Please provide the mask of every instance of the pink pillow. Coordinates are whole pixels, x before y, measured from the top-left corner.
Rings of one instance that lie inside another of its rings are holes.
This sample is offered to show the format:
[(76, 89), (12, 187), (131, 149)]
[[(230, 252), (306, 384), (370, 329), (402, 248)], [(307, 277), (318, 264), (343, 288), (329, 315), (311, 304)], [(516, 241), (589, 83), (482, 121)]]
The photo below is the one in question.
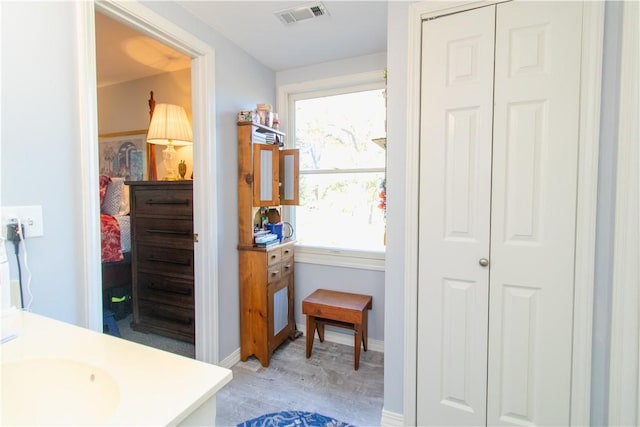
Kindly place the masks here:
[(104, 175), (100, 175), (99, 178), (99, 186), (100, 204), (101, 208), (103, 203), (107, 189), (108, 185), (111, 180), (112, 179), (108, 176)]

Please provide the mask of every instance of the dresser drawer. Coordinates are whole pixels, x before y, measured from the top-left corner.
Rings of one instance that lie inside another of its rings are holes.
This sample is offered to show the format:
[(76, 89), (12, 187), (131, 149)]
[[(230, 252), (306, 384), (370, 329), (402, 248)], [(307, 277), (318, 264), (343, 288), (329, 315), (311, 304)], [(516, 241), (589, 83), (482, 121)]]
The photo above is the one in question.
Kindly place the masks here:
[(270, 284), (280, 280), (280, 279), (282, 275), (281, 268), (281, 264), (279, 263), (268, 267), (267, 278), (267, 282)]
[(145, 324), (151, 324), (155, 328), (167, 329), (187, 336), (195, 336), (195, 321), (193, 309), (185, 309), (169, 305), (152, 302), (140, 301), (138, 305), (139, 307), (139, 315), (140, 323)]
[(280, 264), (281, 277), (284, 277), (293, 273), (294, 269), (294, 261), (293, 256), (289, 256), (288, 258), (282, 260)]
[(290, 258), (293, 258), (294, 254), (294, 247), (293, 245), (289, 245), (281, 248), (282, 258), (283, 261)]
[(167, 247), (157, 247), (144, 244), (136, 244), (137, 253), (136, 257), (137, 261), (137, 268), (141, 271), (160, 274), (172, 274), (193, 277), (194, 273), (193, 262), (193, 251), (189, 249), (183, 249)]
[(173, 217), (178, 216), (186, 216), (191, 217), (193, 212), (192, 197), (192, 191), (187, 189), (174, 189), (170, 192), (163, 189), (137, 189), (133, 194), (133, 208), (137, 215), (165, 215)]
[(276, 248), (270, 249), (267, 252), (267, 266), (271, 266), (280, 262), (282, 258), (282, 254), (280, 246)]
[(175, 247), (180, 247), (188, 249), (193, 247), (193, 224), (191, 219), (153, 218), (144, 217), (142, 218), (137, 218), (135, 224), (135, 233), (134, 238), (140, 243), (145, 243)]
[(139, 273), (137, 283), (138, 299), (181, 306), (187, 308), (194, 308), (194, 285), (192, 280), (184, 280), (167, 276), (145, 273)]

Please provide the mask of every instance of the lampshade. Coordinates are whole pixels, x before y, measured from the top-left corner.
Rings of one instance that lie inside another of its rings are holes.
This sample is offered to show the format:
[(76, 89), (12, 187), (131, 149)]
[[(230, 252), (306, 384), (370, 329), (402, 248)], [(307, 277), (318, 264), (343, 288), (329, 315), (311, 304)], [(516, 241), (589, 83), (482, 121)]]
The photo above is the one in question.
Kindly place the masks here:
[(184, 108), (180, 106), (169, 104), (156, 104), (147, 135), (147, 143), (167, 146), (163, 151), (163, 161), (166, 171), (165, 181), (179, 179), (175, 172), (177, 156), (174, 146), (183, 146), (192, 144), (192, 135), (191, 126), (189, 122)]
[(177, 105), (167, 104), (156, 104), (147, 135), (147, 142), (152, 144), (181, 146), (190, 145), (192, 142), (192, 130), (185, 111), (183, 107)]

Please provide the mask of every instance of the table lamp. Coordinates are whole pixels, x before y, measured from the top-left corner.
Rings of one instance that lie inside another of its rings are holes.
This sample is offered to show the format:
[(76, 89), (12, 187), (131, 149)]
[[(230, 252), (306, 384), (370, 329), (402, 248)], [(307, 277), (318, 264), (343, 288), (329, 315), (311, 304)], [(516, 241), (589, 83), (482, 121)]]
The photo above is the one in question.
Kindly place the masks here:
[(147, 142), (151, 144), (166, 145), (166, 147), (163, 151), (163, 161), (166, 171), (166, 175), (163, 180), (175, 180), (179, 178), (176, 172), (176, 164), (177, 156), (174, 147), (179, 146), (192, 145), (192, 130), (185, 111), (183, 107), (177, 105), (167, 104), (157, 104), (154, 109), (147, 136)]

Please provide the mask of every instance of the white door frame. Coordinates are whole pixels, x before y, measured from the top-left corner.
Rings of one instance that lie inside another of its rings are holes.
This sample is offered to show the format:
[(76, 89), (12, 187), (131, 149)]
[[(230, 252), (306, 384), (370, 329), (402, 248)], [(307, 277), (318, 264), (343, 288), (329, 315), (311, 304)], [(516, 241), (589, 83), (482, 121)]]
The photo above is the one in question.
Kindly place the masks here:
[(640, 130), (638, 119), (640, 112), (640, 87), (637, 76), (640, 71), (640, 31), (637, 24), (640, 17), (640, 5), (636, 2), (624, 2), (623, 13), (619, 120), (618, 133), (618, 153), (617, 164), (613, 275), (612, 286), (612, 307), (609, 399), (609, 425), (638, 425), (640, 421), (640, 357), (639, 353), (640, 341), (640, 269), (637, 262), (640, 257), (639, 231), (640, 207), (640, 174), (638, 170), (640, 163), (640, 150), (639, 146)]
[[(602, 55), (604, 27), (604, 2), (583, 2), (583, 39), (581, 73), (580, 130), (578, 177), (578, 192), (576, 226), (576, 242), (574, 308), (571, 407), (571, 425), (589, 425), (590, 413), (592, 324), (595, 253), (595, 235), (599, 136), (600, 120)], [(406, 425), (416, 425), (417, 328), (418, 262), (418, 217), (417, 202), (419, 195), (419, 162), (421, 47), (422, 20), (448, 13), (455, 13), (503, 1), (469, 1), (449, 2), (429, 1), (410, 5), (408, 15), (407, 129), (405, 200), (405, 287), (404, 304), (405, 308), (404, 389), (404, 421)]]
[(84, 240), (84, 281), (87, 285), (84, 310), (85, 326), (102, 332), (102, 307), (99, 215), (97, 192), (98, 184), (98, 145), (95, 22), (95, 10), (104, 13), (145, 34), (191, 57), (192, 109), (194, 144), (193, 150), (194, 174), (194, 230), (198, 235), (198, 242), (195, 246), (195, 281), (196, 359), (210, 363), (218, 363), (218, 336), (219, 332), (218, 305), (217, 201), (215, 119), (214, 49), (186, 31), (137, 2), (122, 2), (108, 0), (96, 2), (77, 2), (79, 77), (78, 99), (81, 115), (80, 143), (81, 155), (83, 228)]

